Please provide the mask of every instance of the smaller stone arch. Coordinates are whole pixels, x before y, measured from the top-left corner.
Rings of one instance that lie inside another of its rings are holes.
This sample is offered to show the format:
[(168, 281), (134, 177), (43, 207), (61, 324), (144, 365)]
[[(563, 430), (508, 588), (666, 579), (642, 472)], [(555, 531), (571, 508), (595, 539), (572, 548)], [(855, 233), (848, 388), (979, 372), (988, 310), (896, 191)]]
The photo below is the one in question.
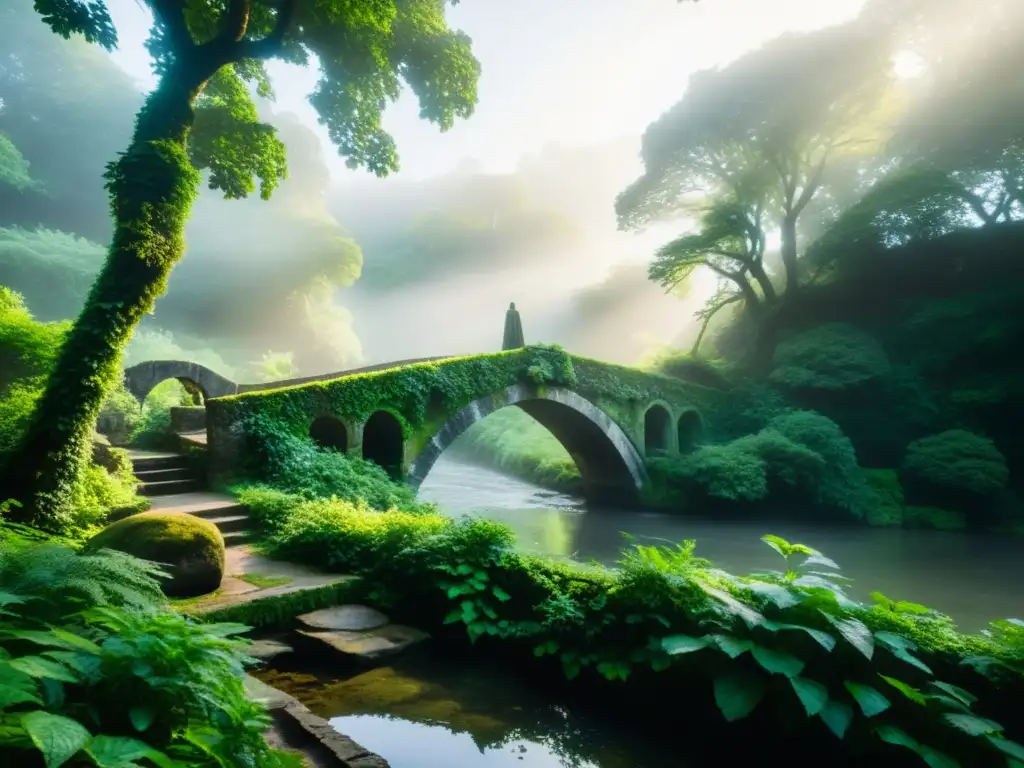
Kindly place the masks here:
[(644, 415), (644, 448), (646, 456), (651, 456), (661, 452), (668, 452), (672, 446), (672, 418), (669, 409), (661, 403), (653, 403), (646, 411)]
[(182, 381), (194, 397), (198, 393), (203, 401), (208, 399), (236, 394), (238, 390), (237, 383), (218, 374), (210, 369), (196, 363), (181, 361), (149, 361), (127, 368), (124, 375), (125, 386), (141, 405), (151, 390), (164, 381), (171, 379)]
[(681, 453), (693, 450), (702, 441), (704, 430), (703, 420), (696, 410), (688, 409), (679, 416), (677, 423), (677, 441), (678, 449)]
[(337, 451), (341, 453), (347, 453), (349, 446), (349, 440), (348, 431), (344, 423), (339, 419), (330, 415), (320, 415), (314, 419), (309, 430), (310, 437), (320, 447)]
[(386, 410), (381, 410), (373, 413), (367, 420), (363, 428), (362, 441), (362, 457), (379, 465), (393, 477), (401, 477), (404, 461), (404, 436), (401, 422), (394, 414)]

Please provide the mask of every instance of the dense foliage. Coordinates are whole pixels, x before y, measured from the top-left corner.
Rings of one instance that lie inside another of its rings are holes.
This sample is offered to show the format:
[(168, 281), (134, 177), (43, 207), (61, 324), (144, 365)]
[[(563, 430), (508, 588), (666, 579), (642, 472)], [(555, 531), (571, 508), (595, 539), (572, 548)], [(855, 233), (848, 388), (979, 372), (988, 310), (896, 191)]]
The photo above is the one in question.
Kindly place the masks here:
[(67, 764), (117, 768), (128, 765), (209, 768), (278, 766), (279, 757), (268, 746), (263, 735), (270, 722), (262, 706), (249, 700), (243, 688), (244, 643), (233, 638), (247, 627), (227, 624), (202, 625), (162, 607), (162, 597), (156, 578), (160, 572), (150, 564), (110, 551), (84, 556), (58, 544), (13, 544), (8, 539), (0, 545), (0, 615), (4, 616), (0, 633), (0, 759), (6, 764), (54, 768)]
[(377, 512), (360, 503), (304, 499), (257, 487), (243, 492), (240, 499), (255, 515), (274, 554), (364, 576), (377, 599), (434, 626), (464, 625), (471, 640), (503, 643), (538, 658), (554, 656), (570, 679), (592, 670), (612, 682), (663, 672), (666, 685), (687, 685), (689, 690), (708, 690), (726, 720), (732, 722), (772, 708), (794, 723), (816, 719), (838, 738), (883, 756), (896, 747), (913, 750), (934, 765), (1003, 765), (1024, 752), (994, 719), (1012, 714), (978, 700), (961, 686), (992, 692), (994, 683), (979, 670), (999, 680), (1023, 663), (1012, 622), (997, 625), (992, 638), (959, 636), (949, 620), (920, 606), (894, 602), (879, 593), (874, 606), (859, 605), (846, 596), (837, 564), (814, 550), (773, 537), (764, 538), (785, 560), (784, 570), (745, 578), (730, 577), (694, 555), (692, 542), (675, 548), (637, 547), (626, 551), (618, 571), (578, 565), (557, 565), (516, 552), (511, 531), (499, 524), (476, 519), (456, 521), (437, 515), (401, 511)]

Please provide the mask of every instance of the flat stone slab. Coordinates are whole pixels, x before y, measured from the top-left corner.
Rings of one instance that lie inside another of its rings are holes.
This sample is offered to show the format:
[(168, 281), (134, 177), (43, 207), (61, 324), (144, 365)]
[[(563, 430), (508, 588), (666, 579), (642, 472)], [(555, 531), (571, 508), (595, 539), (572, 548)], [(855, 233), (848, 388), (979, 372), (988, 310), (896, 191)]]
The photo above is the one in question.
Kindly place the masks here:
[(292, 647), (285, 643), (273, 640), (254, 640), (246, 651), (247, 656), (266, 661), (283, 654), (293, 652)]
[(298, 630), (299, 634), (318, 640), (338, 652), (365, 660), (372, 661), (397, 654), (416, 644), (429, 639), (429, 634), (418, 629), (396, 624), (388, 624), (382, 627), (362, 632), (338, 631), (313, 632)]
[(319, 630), (348, 631), (360, 632), (381, 627), (389, 623), (388, 617), (375, 609), (361, 605), (352, 604), (335, 606), (298, 616), (299, 621), (308, 627)]
[(244, 680), (245, 691), (249, 698), (255, 701), (261, 702), (270, 710), (282, 708), (296, 701), (292, 696), (272, 687), (247, 673)]

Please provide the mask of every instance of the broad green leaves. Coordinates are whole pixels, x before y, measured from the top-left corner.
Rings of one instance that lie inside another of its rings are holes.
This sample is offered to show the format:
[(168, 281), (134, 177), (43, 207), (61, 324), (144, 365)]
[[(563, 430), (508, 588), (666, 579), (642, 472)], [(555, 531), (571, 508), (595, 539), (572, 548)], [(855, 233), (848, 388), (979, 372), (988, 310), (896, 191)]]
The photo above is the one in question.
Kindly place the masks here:
[(871, 718), (883, 712), (891, 706), (890, 702), (877, 690), (869, 686), (849, 681), (844, 681), (844, 685), (856, 701), (865, 717)]
[(689, 653), (703, 649), (708, 647), (710, 643), (709, 637), (692, 637), (685, 635), (674, 635), (665, 638), (661, 641), (664, 651), (670, 655), (676, 655)]
[(816, 681), (799, 677), (791, 677), (790, 682), (796, 694), (803, 705), (808, 716), (819, 715), (829, 700), (828, 690), (824, 685)]
[(714, 684), (714, 694), (716, 703), (726, 720), (731, 722), (745, 718), (754, 710), (765, 694), (764, 683), (757, 677), (751, 675), (737, 674), (730, 674), (716, 678)]
[(42, 754), (47, 768), (56, 768), (62, 765), (86, 746), (90, 739), (90, 734), (81, 724), (72, 719), (40, 710), (36, 710), (21, 717), (21, 725), (32, 741)]

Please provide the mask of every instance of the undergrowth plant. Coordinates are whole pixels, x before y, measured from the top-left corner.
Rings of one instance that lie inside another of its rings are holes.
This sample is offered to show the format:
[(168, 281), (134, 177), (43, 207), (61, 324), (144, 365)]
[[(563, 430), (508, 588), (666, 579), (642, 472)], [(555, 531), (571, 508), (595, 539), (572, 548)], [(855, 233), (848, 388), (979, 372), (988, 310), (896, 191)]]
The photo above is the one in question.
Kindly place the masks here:
[(279, 759), (263, 738), (270, 721), (263, 707), (249, 699), (244, 689), (244, 643), (234, 637), (248, 628), (237, 624), (200, 624), (164, 607), (155, 566), (115, 552), (81, 555), (64, 546), (31, 544), (0, 551), (0, 764), (26, 766), (92, 765), (107, 768), (154, 765), (159, 768), (276, 767)]
[(265, 489), (243, 493), (241, 502), (275, 522), (266, 529), (268, 546), (275, 552), (362, 576), (372, 600), (438, 625), (463, 625), (471, 642), (504, 642), (540, 658), (554, 657), (569, 679), (592, 671), (612, 682), (665, 673), (665, 684), (697, 691), (706, 684), (725, 720), (733, 722), (765, 710), (797, 722), (806, 721), (861, 750), (909, 751), (934, 768), (961, 766), (1017, 766), (1024, 749), (1005, 732), (1019, 725), (998, 720), (1014, 713), (988, 699), (995, 681), (1022, 679), (1020, 624), (997, 622), (989, 636), (964, 636), (948, 619), (925, 608), (876, 595), (875, 605), (860, 604), (847, 595), (839, 565), (814, 549), (769, 535), (763, 540), (783, 558), (781, 569), (740, 578), (727, 573), (696, 555), (692, 541), (672, 547), (636, 546), (626, 550), (616, 569), (549, 561), (516, 551), (511, 530), (498, 523), (477, 519), (452, 520), (439, 515), (380, 512), (352, 503), (303, 500)]

